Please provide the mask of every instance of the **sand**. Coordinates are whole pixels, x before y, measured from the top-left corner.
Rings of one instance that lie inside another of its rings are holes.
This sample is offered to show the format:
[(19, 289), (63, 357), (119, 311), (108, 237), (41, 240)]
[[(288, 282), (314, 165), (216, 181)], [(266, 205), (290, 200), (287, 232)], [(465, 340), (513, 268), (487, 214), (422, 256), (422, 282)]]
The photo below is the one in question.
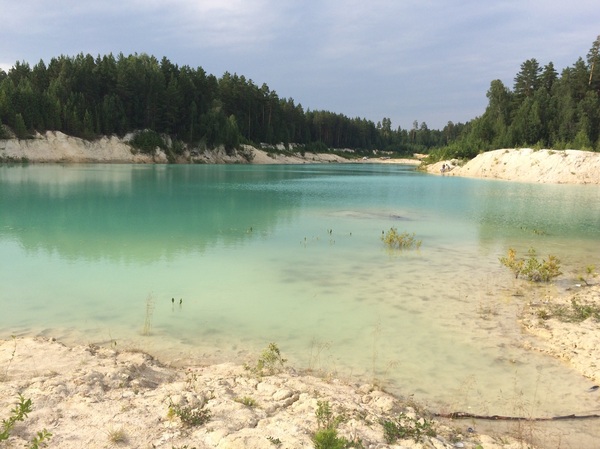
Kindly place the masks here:
[[(122, 139), (114, 136), (101, 138), (90, 142), (55, 131), (48, 131), (43, 134), (37, 133), (32, 139), (22, 140), (14, 139), (0, 140), (0, 160), (19, 162), (25, 160), (34, 163), (168, 163), (167, 155), (158, 148), (154, 155), (143, 154), (136, 151), (128, 144), (132, 136), (126, 136)], [(418, 159), (397, 159), (391, 160), (379, 158), (363, 159), (345, 158), (333, 153), (302, 153), (298, 151), (286, 151), (284, 145), (276, 145), (277, 152), (270, 152), (243, 144), (237, 152), (229, 154), (222, 148), (212, 151), (193, 150), (178, 157), (178, 163), (227, 164), (304, 164), (309, 163), (386, 162), (419, 164)], [(344, 150), (351, 156), (351, 150)]]
[[(425, 168), (429, 173), (442, 174), (448, 176), (458, 176), (495, 179), (524, 182), (537, 183), (566, 184), (600, 184), (600, 153), (574, 150), (555, 151), (551, 150), (535, 150), (527, 148), (520, 149), (503, 149), (482, 153), (462, 166), (458, 160), (446, 160), (429, 165)], [(450, 170), (442, 172), (442, 165), (450, 165)]]
[[(0, 341), (0, 414), (7, 420), (19, 394), (32, 401), (33, 410), (23, 422), (17, 423), (3, 448), (23, 447), (43, 428), (52, 433), (49, 446), (66, 449), (120, 447), (149, 448), (270, 448), (313, 448), (312, 435), (319, 429), (316, 413), (320, 401), (330, 405), (334, 417), (344, 416), (338, 427), (339, 435), (350, 441), (361, 442), (363, 448), (427, 448), (476, 447), (480, 444), (487, 449), (521, 447), (519, 442), (508, 436), (494, 438), (469, 431), (467, 422), (457, 422), (451, 426), (434, 421), (435, 436), (424, 436), (418, 444), (412, 439), (400, 440), (396, 446), (385, 442), (382, 420), (395, 421), (402, 411), (413, 419), (430, 419), (425, 412), (418, 412), (410, 402), (396, 398), (369, 384), (360, 385), (334, 378), (321, 378), (285, 367), (277, 374), (260, 376), (241, 366), (229, 364), (175, 368), (166, 365), (139, 351), (121, 351), (110, 347), (84, 346), (69, 347), (48, 338), (21, 337)], [(170, 406), (189, 411), (206, 410), (211, 414), (208, 422), (192, 426), (181, 421), (179, 414), (169, 413)]]

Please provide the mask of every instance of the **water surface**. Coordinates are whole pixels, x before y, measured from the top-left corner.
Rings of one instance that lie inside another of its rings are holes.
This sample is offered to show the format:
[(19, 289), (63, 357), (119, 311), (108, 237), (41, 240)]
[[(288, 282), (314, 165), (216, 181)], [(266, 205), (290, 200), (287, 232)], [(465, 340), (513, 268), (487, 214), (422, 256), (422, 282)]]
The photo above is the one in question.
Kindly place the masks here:
[[(596, 399), (585, 392), (591, 383), (556, 360), (521, 349), (528, 337), (522, 334), (515, 319), (524, 304), (538, 293), (553, 293), (570, 286), (585, 265), (600, 265), (597, 251), (600, 238), (600, 188), (596, 186), (536, 185), (426, 175), (402, 165), (333, 164), (329, 165), (249, 166), (32, 165), (0, 167), (0, 336), (42, 334), (72, 342), (99, 343), (143, 349), (180, 364), (189, 359), (202, 363), (251, 360), (270, 342), (276, 342), (291, 365), (324, 373), (376, 382), (401, 395), (412, 395), (442, 410), (462, 410), (476, 413), (541, 415), (580, 413), (599, 408)], [(523, 253), (530, 247), (561, 258), (565, 275), (556, 285), (530, 288), (518, 281), (497, 261), (511, 246)], [(423, 242), (419, 251), (389, 252), (379, 239), (391, 227), (414, 234)]]

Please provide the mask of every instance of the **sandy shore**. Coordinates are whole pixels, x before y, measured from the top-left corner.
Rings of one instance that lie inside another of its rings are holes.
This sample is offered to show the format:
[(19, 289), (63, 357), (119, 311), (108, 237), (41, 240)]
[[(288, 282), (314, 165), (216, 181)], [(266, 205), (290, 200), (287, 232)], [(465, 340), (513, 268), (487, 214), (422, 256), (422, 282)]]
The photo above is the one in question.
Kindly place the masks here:
[[(497, 179), (522, 182), (564, 184), (600, 184), (600, 153), (572, 150), (557, 151), (549, 150), (536, 150), (525, 148), (521, 149), (502, 149), (483, 153), (463, 165), (459, 165), (458, 161), (445, 160), (427, 166), (426, 170), (430, 173), (451, 176)], [(442, 171), (443, 164), (449, 166), (450, 170)]]
[[(243, 367), (229, 364), (172, 368), (141, 352), (120, 351), (93, 346), (67, 347), (56, 341), (42, 338), (14, 338), (0, 342), (0, 414), (7, 420), (19, 394), (32, 401), (33, 410), (23, 422), (17, 423), (4, 447), (22, 447), (44, 428), (53, 434), (48, 447), (63, 448), (104, 448), (108, 447), (169, 448), (313, 448), (312, 435), (319, 429), (316, 411), (321, 403), (328, 402), (335, 417), (344, 417), (338, 428), (340, 436), (357, 443), (354, 448), (450, 448), (455, 447), (520, 448), (522, 444), (507, 435), (495, 438), (468, 431), (468, 422), (456, 422), (452, 426), (432, 421), (434, 435), (422, 437), (420, 443), (409, 437), (391, 445), (385, 441), (382, 420), (395, 421), (403, 411), (413, 420), (430, 422), (426, 412), (418, 412), (412, 403), (391, 396), (370, 385), (357, 385), (332, 378), (324, 379), (285, 368), (275, 375), (257, 376)], [(206, 423), (195, 425), (185, 424), (178, 414), (168, 411), (176, 407), (180, 410), (207, 410), (211, 417)]]
[[(27, 161), (35, 163), (168, 163), (167, 155), (162, 151), (158, 149), (154, 155), (144, 154), (134, 151), (128, 143), (128, 138), (121, 139), (114, 136), (101, 138), (91, 142), (66, 135), (60, 132), (49, 131), (43, 134), (37, 134), (33, 139), (21, 140), (14, 139), (0, 140), (0, 160)], [(185, 163), (226, 164), (288, 164), (360, 162), (369, 163), (406, 163), (418, 165), (419, 161), (415, 159), (398, 159), (390, 160), (382, 158), (358, 159), (349, 159), (330, 153), (317, 153), (269, 152), (245, 145), (235, 154), (227, 154), (224, 149), (188, 152), (179, 158), (178, 162)], [(279, 150), (284, 150), (283, 145), (279, 145)]]
[(530, 333), (538, 337), (528, 349), (536, 350), (553, 356), (563, 361), (577, 371), (600, 386), (600, 359), (597, 352), (600, 347), (600, 324), (594, 316), (578, 321), (585, 316), (586, 311), (595, 310), (600, 311), (600, 286), (597, 282), (599, 276), (597, 271), (589, 286), (584, 283), (578, 284), (562, 296), (545, 297), (528, 303), (524, 311), (521, 321), (525, 329)]

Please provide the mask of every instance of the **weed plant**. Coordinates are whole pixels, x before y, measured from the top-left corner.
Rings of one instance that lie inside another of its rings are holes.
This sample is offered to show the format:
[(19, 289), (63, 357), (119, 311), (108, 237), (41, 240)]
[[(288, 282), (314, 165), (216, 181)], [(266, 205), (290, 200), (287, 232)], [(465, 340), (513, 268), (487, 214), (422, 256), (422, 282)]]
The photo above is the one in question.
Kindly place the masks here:
[(318, 401), (315, 413), (317, 420), (317, 429), (312, 438), (315, 449), (342, 449), (352, 447), (362, 447), (361, 442), (355, 443), (351, 442), (345, 438), (338, 435), (337, 427), (346, 419), (343, 415), (335, 416), (328, 401)]
[(593, 285), (588, 282), (589, 277), (590, 278), (594, 278), (596, 275), (595, 270), (595, 266), (591, 265), (587, 266), (585, 270), (585, 274), (581, 275), (578, 276), (578, 280), (584, 283), (588, 286)]
[(235, 398), (235, 402), (237, 402), (251, 408), (257, 406), (257, 401), (251, 397), (245, 396), (240, 398)]
[(318, 430), (313, 437), (314, 449), (344, 449), (350, 446), (350, 442), (344, 438), (338, 436), (337, 429), (331, 428)]
[(44, 430), (37, 432), (36, 436), (32, 439), (31, 443), (27, 446), (25, 446), (29, 449), (38, 449), (42, 448), (46, 446), (49, 439), (51, 438), (52, 434), (45, 429)]
[[(15, 423), (24, 421), (32, 410), (32, 403), (31, 399), (25, 399), (24, 395), (19, 394), (17, 403), (10, 413), (10, 415), (7, 419), (3, 419), (2, 422), (0, 434), (0, 442), (8, 439), (12, 430), (13, 430)], [(29, 445), (25, 446), (30, 449), (37, 449), (46, 446), (48, 440), (51, 438), (52, 434), (45, 429), (38, 432)]]
[(387, 233), (382, 233), (381, 239), (386, 246), (391, 249), (405, 250), (406, 249), (418, 249), (421, 247), (422, 241), (416, 239), (415, 234), (410, 234), (406, 232), (399, 233), (396, 228), (392, 227)]
[(143, 327), (142, 331), (142, 335), (149, 336), (151, 331), (152, 323), (152, 319), (155, 305), (152, 295), (148, 295), (146, 301), (145, 318)]
[(516, 250), (509, 248), (507, 256), (499, 258), (501, 263), (512, 271), (516, 278), (521, 276), (530, 281), (535, 282), (548, 282), (562, 274), (560, 270), (560, 261), (555, 255), (549, 255), (547, 259), (538, 260), (536, 252), (533, 248), (528, 249), (527, 258), (518, 258)]
[(171, 403), (170, 402), (168, 416), (177, 416), (183, 424), (192, 427), (200, 426), (206, 423), (211, 419), (211, 411), (202, 407), (198, 408), (193, 408), (189, 406), (182, 406)]
[(279, 447), (282, 445), (282, 441), (278, 438), (275, 438), (271, 436), (269, 436), (268, 435), (267, 440), (271, 442), (274, 446)]
[(8, 439), (13, 428), (16, 422), (24, 421), (32, 410), (32, 404), (31, 399), (25, 399), (23, 395), (18, 394), (19, 401), (16, 405), (11, 411), (9, 418), (2, 421), (2, 430), (0, 433), (0, 442)]
[(417, 443), (421, 441), (424, 436), (434, 437), (436, 433), (433, 428), (433, 422), (424, 418), (414, 418), (404, 413), (400, 413), (396, 420), (382, 420), (381, 423), (383, 427), (385, 440), (389, 444), (393, 444), (398, 440), (407, 439), (411, 439)]
[(572, 298), (570, 306), (560, 305), (551, 305), (547, 308), (542, 309), (537, 312), (538, 319), (546, 320), (555, 318), (563, 322), (578, 323), (586, 320), (590, 317), (600, 322), (600, 306), (592, 304), (579, 302), (576, 298)]
[(13, 349), (10, 357), (7, 363), (4, 374), (3, 376), (0, 376), (0, 381), (8, 379), (8, 372), (13, 361), (16, 353), (17, 345), (16, 337), (13, 335), (11, 337), (13, 341)]
[(116, 444), (126, 443), (127, 441), (127, 435), (125, 431), (122, 427), (118, 427), (120, 428), (112, 428), (108, 430), (108, 438), (111, 443)]
[(258, 376), (272, 375), (280, 372), (284, 367), (287, 360), (282, 357), (278, 346), (274, 343), (270, 343), (266, 349), (262, 352), (260, 357), (259, 357), (255, 366), (245, 365), (245, 369)]

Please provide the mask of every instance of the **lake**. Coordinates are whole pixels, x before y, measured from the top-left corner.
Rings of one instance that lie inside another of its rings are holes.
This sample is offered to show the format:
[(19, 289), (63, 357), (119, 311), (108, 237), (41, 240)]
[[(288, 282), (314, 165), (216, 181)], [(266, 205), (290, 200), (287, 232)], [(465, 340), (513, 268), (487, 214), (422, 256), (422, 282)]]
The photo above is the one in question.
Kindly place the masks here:
[[(528, 415), (577, 414), (599, 408), (595, 398), (585, 392), (591, 383), (558, 361), (522, 348), (530, 337), (522, 333), (515, 319), (523, 306), (536, 295), (565, 291), (587, 265), (600, 266), (600, 186), (539, 185), (427, 175), (409, 166), (389, 164), (332, 164), (324, 165), (0, 165), (0, 335), (46, 335), (70, 343), (99, 344), (147, 351), (173, 363), (252, 362), (271, 341), (277, 344), (289, 365), (324, 375), (375, 382), (400, 395), (411, 395), (440, 411)], [(564, 274), (555, 284), (530, 287), (498, 262), (512, 246), (522, 255), (533, 246), (543, 258), (550, 253), (560, 257)], [(389, 251), (380, 237), (392, 227), (412, 234), (423, 243), (419, 250)]]

